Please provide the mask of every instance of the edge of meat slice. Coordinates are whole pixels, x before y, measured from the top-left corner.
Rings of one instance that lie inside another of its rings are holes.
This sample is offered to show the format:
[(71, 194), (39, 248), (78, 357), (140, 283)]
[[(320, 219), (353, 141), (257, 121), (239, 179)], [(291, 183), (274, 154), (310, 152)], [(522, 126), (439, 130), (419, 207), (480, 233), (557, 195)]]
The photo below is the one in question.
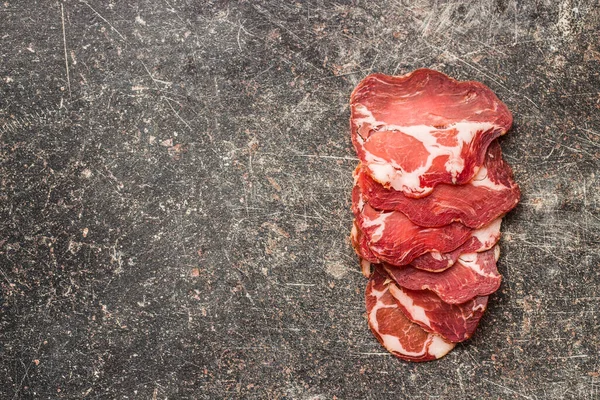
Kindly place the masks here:
[(366, 290), (365, 295), (369, 327), (374, 335), (384, 348), (396, 356), (404, 360), (421, 362), (441, 358), (454, 348), (455, 344), (448, 341), (438, 335), (429, 333), (416, 324), (410, 321), (400, 310), (396, 301), (389, 292), (388, 288), (391, 281), (376, 269), (369, 280)]
[(483, 166), (471, 181), (463, 185), (455, 185), (443, 183), (437, 186), (429, 196), (417, 199), (406, 196), (402, 191), (387, 189), (371, 177), (365, 167), (359, 166), (354, 173), (356, 183), (360, 188), (365, 200), (374, 208), (387, 211), (400, 211), (416, 224), (425, 227), (437, 227), (446, 225), (452, 222), (459, 222), (471, 228), (479, 228), (504, 215), (516, 206), (520, 198), (520, 190), (513, 178), (513, 173), (510, 167), (502, 158), (502, 150), (496, 139), (488, 148)]
[(497, 269), (496, 264), (500, 254), (499, 246), (481, 253), (461, 254), (457, 263), (442, 272), (430, 272), (417, 269), (411, 266), (395, 267), (388, 265), (383, 266), (388, 275), (400, 286), (410, 290), (429, 290), (433, 292), (444, 302), (450, 304), (462, 304), (478, 296), (484, 296), (492, 294), (499, 288), (502, 278)]
[(350, 121), (352, 140), (358, 156), (375, 180), (385, 186), (404, 192), (407, 196), (417, 198), (429, 195), (434, 187), (440, 183), (463, 184), (472, 179), (483, 163), (486, 150), (493, 140), (506, 133), (512, 124), (512, 115), (508, 109), (486, 85), (471, 81), (460, 82), (439, 72), (427, 69), (419, 69), (402, 76), (389, 76), (382, 74), (372, 74), (363, 79), (352, 92), (350, 103), (351, 109)]
[(403, 265), (408, 264), (414, 259), (426, 253), (434, 251), (441, 253), (451, 252), (468, 240), (472, 233), (471, 229), (457, 222), (438, 228), (424, 228), (412, 223), (403, 213), (396, 211), (384, 212), (376, 210), (363, 200), (359, 188), (355, 185), (352, 195), (352, 206), (358, 228), (362, 231), (370, 251), (379, 259), (394, 265)]
[(350, 240), (355, 252), (359, 257), (361, 261), (361, 268), (363, 269), (363, 273), (367, 278), (370, 276), (370, 272), (367, 276), (364, 271), (363, 262), (364, 261), (377, 264), (381, 262), (371, 251), (366, 240), (355, 219), (353, 222), (353, 226), (351, 230)]
[(487, 306), (488, 296), (479, 296), (462, 304), (449, 304), (444, 302), (433, 292), (426, 290), (412, 291), (401, 287), (391, 282), (388, 287), (390, 293), (396, 300), (400, 309), (407, 318), (429, 332), (437, 334), (452, 342), (461, 342), (470, 338), (474, 332)]

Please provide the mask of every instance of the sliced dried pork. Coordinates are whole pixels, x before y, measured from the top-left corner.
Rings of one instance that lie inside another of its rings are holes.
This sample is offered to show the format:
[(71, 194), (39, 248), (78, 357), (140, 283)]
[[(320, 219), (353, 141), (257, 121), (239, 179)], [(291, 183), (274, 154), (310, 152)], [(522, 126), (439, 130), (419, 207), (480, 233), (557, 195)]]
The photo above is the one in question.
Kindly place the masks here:
[(494, 248), (481, 253), (471, 253), (461, 255), (456, 264), (442, 272), (430, 272), (417, 269), (411, 266), (396, 267), (388, 265), (384, 265), (386, 272), (399, 286), (411, 290), (429, 290), (433, 292), (444, 302), (450, 304), (462, 304), (478, 296), (490, 295), (498, 289), (501, 283), (501, 276), (497, 270), (496, 265), (500, 252), (499, 247), (495, 246)]
[(406, 196), (403, 192), (386, 188), (371, 177), (367, 168), (363, 166), (358, 168), (355, 173), (356, 184), (359, 186), (364, 199), (375, 209), (390, 211), (399, 211), (406, 215), (413, 223), (425, 227), (440, 227), (456, 221), (472, 228), (479, 228), (488, 224), (493, 220), (502, 216), (516, 206), (520, 197), (520, 191), (518, 185), (514, 182), (511, 168), (503, 159), (500, 145), (497, 140), (489, 145), (484, 164), (475, 177), (465, 185), (439, 184), (428, 197), (416, 199)]
[[(441, 272), (452, 266), (462, 254), (482, 252), (491, 249), (498, 241), (500, 237), (500, 228), (502, 219), (498, 218), (487, 226), (476, 230), (472, 230), (469, 237), (464, 243), (454, 250), (446, 253), (442, 253), (437, 251), (431, 251), (423, 254), (413, 259), (410, 263), (411, 266), (422, 270), (434, 272)], [(380, 263), (385, 262), (373, 252), (369, 246), (368, 238), (365, 236), (355, 220), (353, 226), (350, 239), (354, 249), (359, 257), (372, 263)]]
[(355, 186), (353, 193), (353, 210), (358, 228), (362, 233), (371, 252), (378, 259), (394, 265), (403, 265), (408, 264), (417, 257), (428, 252), (436, 251), (440, 253), (451, 252), (468, 240), (472, 233), (471, 229), (462, 224), (455, 222), (439, 228), (423, 228), (411, 222), (403, 213), (395, 211), (386, 212), (378, 211), (363, 201), (359, 188)]
[(380, 343), (390, 352), (399, 358), (409, 361), (428, 361), (443, 357), (456, 345), (439, 336), (426, 331), (418, 325), (410, 321), (399, 309), (398, 304), (388, 291), (388, 286), (392, 281), (376, 269), (371, 276), (366, 289), (366, 305), (368, 316), (368, 323), (371, 330)]
[(427, 69), (420, 69), (403, 76), (369, 75), (358, 84), (351, 96), (351, 135), (358, 157), (373, 178), (386, 187), (401, 191), (411, 197), (422, 197), (431, 193), (433, 187), (441, 183), (454, 184), (465, 184), (473, 178), (483, 163), (485, 153), (490, 143), (509, 129), (512, 123), (512, 116), (508, 109), (487, 86), (477, 82), (459, 82), (439, 72)]
[(460, 246), (451, 252), (443, 253), (433, 251), (422, 255), (414, 259), (410, 264), (416, 268), (428, 271), (440, 272), (452, 266), (462, 254), (481, 252), (491, 249), (499, 241), (501, 234), (500, 230), (502, 219), (498, 218), (486, 226), (482, 228), (472, 231), (470, 237)]
[(470, 338), (474, 332), (487, 306), (488, 296), (479, 296), (462, 304), (449, 304), (444, 302), (434, 293), (428, 290), (408, 290), (390, 282), (388, 288), (390, 293), (397, 301), (399, 308), (407, 318), (429, 332), (437, 334), (452, 342), (461, 342)]
[(369, 326), (383, 346), (397, 356), (410, 361), (425, 361), (438, 358), (449, 352), (455, 344), (471, 337), (485, 311), (489, 295), (498, 289), (501, 281), (496, 265), (498, 259), (501, 217), (517, 205), (520, 193), (509, 166), (503, 160), (498, 138), (510, 128), (513, 119), (507, 108), (487, 86), (476, 82), (459, 82), (435, 71), (423, 69), (401, 76), (370, 75), (358, 84), (351, 96), (351, 137), (360, 162), (354, 173), (355, 184), (352, 194), (352, 209), (355, 217), (350, 240), (359, 257), (363, 274), (369, 278), (366, 296)]

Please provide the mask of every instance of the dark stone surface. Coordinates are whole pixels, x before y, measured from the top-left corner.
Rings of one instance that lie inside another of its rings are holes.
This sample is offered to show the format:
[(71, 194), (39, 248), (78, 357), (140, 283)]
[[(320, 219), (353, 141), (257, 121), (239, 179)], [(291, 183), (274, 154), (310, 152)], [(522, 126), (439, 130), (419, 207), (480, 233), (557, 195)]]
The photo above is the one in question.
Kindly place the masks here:
[[(0, 4), (0, 343), (0, 398), (133, 398), (272, 398), (305, 399), (385, 398), (600, 399), (599, 324), (600, 246), (600, 12), (596, 1), (431, 1), (190, 1), (7, 1)], [(501, 142), (524, 193), (521, 205), (505, 219), (500, 270), (505, 278), (474, 338), (437, 363), (408, 364), (387, 355), (369, 332), (364, 315), (364, 280), (349, 244), (351, 171), (356, 163), (348, 132), (348, 97), (355, 84), (370, 71), (402, 74), (418, 67), (433, 67), (461, 79), (477, 79), (489, 85), (513, 110), (516, 126)]]

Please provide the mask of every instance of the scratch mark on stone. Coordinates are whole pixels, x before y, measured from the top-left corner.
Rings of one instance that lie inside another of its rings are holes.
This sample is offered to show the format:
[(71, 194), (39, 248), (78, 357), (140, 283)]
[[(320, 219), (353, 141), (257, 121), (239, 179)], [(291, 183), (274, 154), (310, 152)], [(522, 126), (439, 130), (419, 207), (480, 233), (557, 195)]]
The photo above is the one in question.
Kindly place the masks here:
[(518, 43), (518, 27), (517, 23), (518, 9), (518, 2), (515, 1), (514, 4), (515, 9), (514, 12), (514, 38), (513, 45), (517, 45)]
[(484, 378), (481, 379), (489, 383), (504, 389), (505, 390), (509, 392), (520, 396), (526, 399), (533, 400), (533, 398), (524, 394), (509, 388), (505, 386), (489, 380)]
[[(25, 379), (29, 377), (28, 373), (34, 363), (33, 360), (29, 362), (27, 367), (26, 368), (22, 360), (20, 360), (20, 361), (22, 365), (25, 369), (25, 371), (21, 380), (16, 390), (14, 395), (13, 400), (18, 398), (20, 393), (21, 389), (23, 386)], [(44, 341), (40, 340), (36, 350), (34, 358), (35, 356), (37, 359), (37, 353), (38, 355), (40, 349), (43, 342)]]
[(67, 80), (67, 84), (69, 95), (70, 98), (71, 96), (70, 73), (69, 70), (68, 53), (66, 39), (65, 23), (64, 14), (64, 7), (62, 2), (61, 5), (61, 11), (62, 31), (63, 37), (64, 51), (65, 61)]
[(10, 280), (9, 280), (7, 276), (1, 268), (0, 270), (0, 274), (2, 274), (2, 275), (10, 287), (11, 286), (13, 285)]
[(240, 52), (244, 52), (243, 51), (240, 41), (240, 35), (242, 27), (240, 23), (240, 28), (238, 29), (237, 36), (237, 41), (238, 47)]
[(240, 39), (240, 35), (242, 31), (247, 35), (254, 37), (256, 36), (248, 32), (245, 28), (243, 24), (246, 21), (239, 21), (238, 19), (239, 28), (237, 34), (237, 42), (240, 52), (242, 52), (242, 48)]
[(192, 130), (192, 129), (188, 122), (183, 119), (179, 114), (173, 107), (171, 104), (171, 103), (168, 98), (164, 97), (163, 97), (175, 115), (188, 129)]
[(466, 61), (457, 55), (453, 53), (446, 49), (444, 49), (426, 42), (428, 46), (433, 48), (444, 53), (444, 52), (458, 61), (469, 67), (490, 79), (502, 88), (508, 92), (514, 95), (523, 97), (532, 104), (540, 111), (540, 107), (528, 97), (522, 94), (516, 92), (510, 89), (500, 82), (498, 76), (494, 74), (486, 72), (479, 68)]
[(262, 7), (257, 5), (253, 5), (253, 8), (266, 18), (269, 22), (283, 29), (305, 46), (308, 44), (292, 31), (285, 26), (285, 25), (278, 21), (274, 19), (270, 13), (265, 9)]
[(112, 24), (97, 11), (87, 2), (85, 1), (80, 1), (88, 7), (100, 18), (111, 27), (111, 29), (115, 31), (124, 41), (128, 41), (127, 40)]
[(307, 287), (311, 287), (318, 286), (315, 284), (297, 283), (287, 283), (284, 285), (288, 286), (292, 286)]
[[(347, 160), (355, 162), (358, 161), (358, 158), (349, 156), (337, 156), (327, 155), (307, 154), (286, 154), (286, 155), (294, 157), (317, 158), (324, 159)], [(281, 156), (281, 154), (274, 153), (270, 152), (261, 152), (260, 154), (266, 155)]]
[(460, 371), (460, 365), (456, 370), (459, 382), (459, 385), (461, 390), (464, 396), (465, 394), (466, 396), (465, 387), (464, 389), (463, 379), (462, 375)]
[(168, 86), (172, 85), (172, 82), (164, 81), (154, 78), (153, 74), (152, 74), (143, 61), (140, 60), (141, 63), (151, 79), (155, 84), (158, 90), (162, 90), (161, 89), (158, 85), (159, 82)]

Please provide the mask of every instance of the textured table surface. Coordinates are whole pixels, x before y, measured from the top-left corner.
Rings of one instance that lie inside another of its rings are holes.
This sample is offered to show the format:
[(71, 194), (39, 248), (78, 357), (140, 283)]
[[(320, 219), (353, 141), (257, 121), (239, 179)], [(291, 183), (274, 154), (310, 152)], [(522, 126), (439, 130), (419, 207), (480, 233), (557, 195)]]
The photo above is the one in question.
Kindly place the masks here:
[[(297, 1), (15, 1), (8, 0), (0, 5), (0, 399), (227, 398), (344, 399), (387, 398), (476, 399), (600, 399), (600, 174), (600, 3), (588, 0), (542, 1)], [(499, 268), (505, 279), (474, 337), (438, 362), (407, 364), (385, 353), (366, 326), (363, 292), (366, 284), (349, 243), (351, 173), (356, 163), (348, 131), (348, 97), (355, 84), (371, 71), (400, 75), (419, 67), (432, 67), (460, 79), (476, 79), (489, 85), (514, 113), (514, 129), (500, 142), (523, 190), (522, 202), (504, 221)]]

